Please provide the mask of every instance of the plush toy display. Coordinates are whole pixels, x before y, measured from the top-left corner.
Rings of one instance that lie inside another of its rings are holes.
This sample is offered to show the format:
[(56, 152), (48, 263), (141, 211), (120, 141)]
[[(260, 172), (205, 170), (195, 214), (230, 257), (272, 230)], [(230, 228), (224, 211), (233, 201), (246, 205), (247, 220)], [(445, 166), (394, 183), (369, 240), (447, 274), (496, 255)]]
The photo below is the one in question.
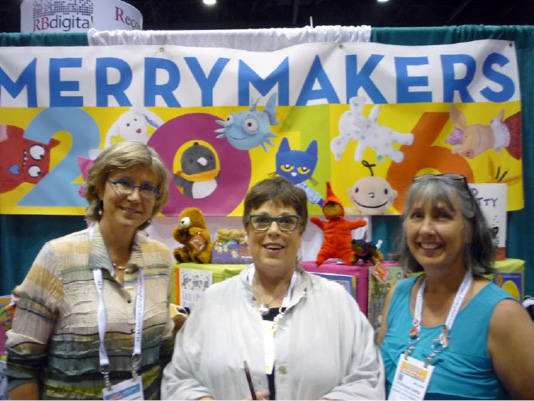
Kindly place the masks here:
[(212, 245), (210, 235), (206, 225), (204, 217), (199, 208), (190, 207), (185, 209), (180, 213), (178, 226), (173, 229), (173, 236), (176, 241), (183, 245), (183, 247), (174, 249), (173, 255), (179, 263), (192, 262), (205, 264), (210, 263), (211, 257)]
[(222, 228), (218, 230), (218, 233), (215, 241), (222, 246), (234, 245), (243, 244), (247, 244), (246, 232), (244, 229), (238, 230), (240, 229), (230, 229)]
[(366, 241), (362, 239), (353, 239), (351, 242), (351, 247), (355, 254), (353, 263), (355, 263), (362, 259), (365, 262), (369, 261), (374, 264), (375, 264), (384, 260), (384, 256), (380, 250), (372, 243)]
[(327, 192), (323, 207), (323, 213), (328, 221), (323, 221), (316, 217), (311, 217), (310, 221), (317, 226), (323, 231), (324, 237), (323, 243), (315, 262), (317, 265), (321, 265), (324, 261), (330, 258), (337, 258), (341, 259), (348, 265), (353, 264), (355, 252), (351, 248), (352, 235), (350, 231), (366, 225), (366, 221), (362, 219), (350, 221), (344, 219), (344, 209), (342, 204), (332, 191), (330, 184), (327, 180)]
[(233, 263), (240, 264), (251, 263), (252, 260), (247, 242), (247, 235), (245, 230), (241, 229), (234, 229), (220, 228), (213, 243), (212, 259), (212, 263), (233, 264)]

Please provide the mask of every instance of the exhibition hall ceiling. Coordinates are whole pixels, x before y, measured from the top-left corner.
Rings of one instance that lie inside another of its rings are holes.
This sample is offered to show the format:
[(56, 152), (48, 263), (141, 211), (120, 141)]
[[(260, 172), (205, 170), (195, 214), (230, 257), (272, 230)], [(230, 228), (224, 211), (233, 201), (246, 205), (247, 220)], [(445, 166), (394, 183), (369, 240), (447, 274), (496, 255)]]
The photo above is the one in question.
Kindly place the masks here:
[[(534, 25), (534, 0), (390, 0), (384, 4), (374, 0), (217, 0), (217, 5), (207, 6), (200, 0), (124, 0), (139, 10), (144, 17), (144, 30), (224, 29), (266, 28), (275, 27), (302, 27), (308, 25), (370, 25), (376, 27), (415, 27), (474, 24), (493, 25)], [(20, 4), (22, 0), (0, 0), (0, 32), (20, 32)]]

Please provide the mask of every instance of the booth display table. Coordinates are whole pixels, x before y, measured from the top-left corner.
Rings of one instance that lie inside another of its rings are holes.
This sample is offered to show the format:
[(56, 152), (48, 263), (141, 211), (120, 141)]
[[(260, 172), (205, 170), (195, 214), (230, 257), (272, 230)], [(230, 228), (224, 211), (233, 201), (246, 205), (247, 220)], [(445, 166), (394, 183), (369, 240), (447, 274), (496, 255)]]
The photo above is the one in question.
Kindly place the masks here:
[[(337, 259), (330, 259), (318, 266), (313, 262), (309, 261), (300, 263), (306, 271), (313, 273), (336, 275), (343, 275), (354, 276), (356, 283), (354, 296), (362, 312), (372, 320), (376, 314), (381, 312), (386, 293), (396, 281), (400, 280), (402, 276), (400, 265), (394, 262), (386, 261), (381, 262), (382, 266), (388, 271), (387, 276), (384, 282), (380, 282), (371, 274), (374, 267), (373, 263), (364, 263), (360, 262), (354, 265), (346, 265), (342, 263)], [(336, 276), (330, 276), (335, 280)]]
[[(387, 271), (387, 278), (382, 282), (372, 275), (373, 264), (360, 262), (355, 265), (347, 265), (340, 263), (338, 259), (330, 259), (318, 267), (313, 261), (305, 261), (300, 263), (303, 269), (311, 273), (317, 273), (327, 278), (343, 283), (348, 283), (344, 279), (348, 277), (352, 279), (352, 286), (353, 294), (361, 310), (368, 318), (375, 329), (379, 329), (381, 322), (381, 316), (386, 294), (396, 282), (404, 277), (399, 264), (394, 262), (386, 261), (380, 262)], [(496, 274), (487, 277), (520, 301), (524, 298), (524, 285), (525, 261), (518, 259), (507, 259), (495, 262)], [(239, 274), (248, 264), (207, 264), (185, 263), (179, 264), (175, 263), (173, 271), (175, 285), (171, 294), (171, 302), (182, 304), (180, 297), (180, 269), (189, 269), (193, 272), (198, 271), (211, 272), (212, 278), (211, 283), (216, 283), (232, 277)]]
[(248, 264), (208, 264), (186, 263), (173, 263), (173, 277), (172, 279), (175, 284), (171, 291), (171, 302), (183, 305), (184, 303), (180, 295), (180, 289), (183, 288), (183, 283), (180, 282), (180, 270), (187, 270), (193, 272), (198, 271), (211, 272), (211, 278), (212, 276), (211, 284), (217, 283), (239, 274)]

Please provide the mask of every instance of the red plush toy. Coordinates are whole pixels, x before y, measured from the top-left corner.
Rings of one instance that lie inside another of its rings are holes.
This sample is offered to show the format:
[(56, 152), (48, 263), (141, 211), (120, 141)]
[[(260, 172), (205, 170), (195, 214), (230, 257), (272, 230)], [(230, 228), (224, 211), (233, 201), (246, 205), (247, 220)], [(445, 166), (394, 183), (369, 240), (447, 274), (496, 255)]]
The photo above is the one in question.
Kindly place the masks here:
[(322, 246), (317, 256), (315, 263), (319, 265), (329, 258), (337, 258), (342, 259), (348, 265), (353, 264), (355, 253), (351, 247), (352, 236), (350, 231), (366, 225), (366, 221), (362, 219), (350, 221), (344, 219), (344, 209), (342, 204), (332, 191), (330, 184), (327, 180), (327, 192), (323, 207), (323, 213), (328, 221), (323, 221), (316, 217), (311, 217), (310, 221), (319, 227), (324, 232), (324, 238)]

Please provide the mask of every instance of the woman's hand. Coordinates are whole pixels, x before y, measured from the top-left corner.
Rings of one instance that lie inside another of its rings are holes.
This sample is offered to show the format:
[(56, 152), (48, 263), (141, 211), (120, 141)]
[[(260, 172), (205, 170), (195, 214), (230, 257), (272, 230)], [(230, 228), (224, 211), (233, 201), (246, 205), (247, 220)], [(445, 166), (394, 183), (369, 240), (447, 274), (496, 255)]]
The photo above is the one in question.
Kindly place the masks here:
[[(255, 392), (256, 398), (258, 400), (269, 400), (269, 398), (270, 392), (267, 390), (263, 391), (259, 391)], [(251, 396), (246, 398), (242, 399), (244, 400), (252, 400)]]

